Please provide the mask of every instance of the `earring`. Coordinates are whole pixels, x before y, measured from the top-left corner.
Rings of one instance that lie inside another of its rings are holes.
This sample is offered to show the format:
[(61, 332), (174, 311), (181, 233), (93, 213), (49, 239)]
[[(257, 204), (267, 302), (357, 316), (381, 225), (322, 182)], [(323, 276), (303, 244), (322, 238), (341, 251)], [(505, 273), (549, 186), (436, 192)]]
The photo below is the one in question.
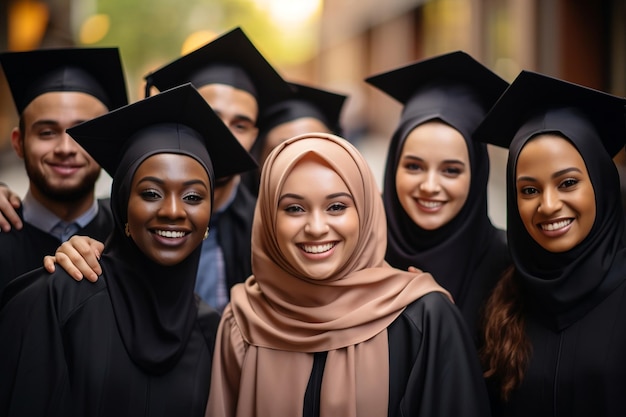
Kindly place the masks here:
[(207, 227), (207, 228), (204, 235), (203, 240), (206, 240), (208, 238), (209, 234), (209, 227)]
[(130, 237), (131, 235), (129, 227), (129, 225), (127, 222), (125, 225), (125, 233), (127, 237)]

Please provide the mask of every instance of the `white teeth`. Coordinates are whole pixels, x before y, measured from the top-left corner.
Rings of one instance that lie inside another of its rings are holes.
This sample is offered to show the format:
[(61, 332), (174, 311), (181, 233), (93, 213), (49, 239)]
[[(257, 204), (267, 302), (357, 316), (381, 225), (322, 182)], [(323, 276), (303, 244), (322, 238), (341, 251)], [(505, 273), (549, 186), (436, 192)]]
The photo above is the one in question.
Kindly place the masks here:
[(302, 245), (303, 250), (308, 253), (314, 253), (312, 254), (322, 253), (328, 251), (334, 247), (336, 243), (327, 243), (329, 244), (319, 245)]
[(566, 219), (568, 220), (564, 220), (553, 223), (547, 224), (542, 224), (541, 227), (544, 230), (548, 231), (552, 231), (560, 229), (572, 223), (572, 219)]
[(442, 206), (443, 204), (442, 202), (434, 201), (428, 201), (419, 199), (418, 201), (420, 205), (421, 205), (428, 208), (436, 208)]
[(177, 231), (161, 230), (156, 230), (156, 234), (163, 237), (170, 238), (180, 238), (185, 236), (184, 232)]

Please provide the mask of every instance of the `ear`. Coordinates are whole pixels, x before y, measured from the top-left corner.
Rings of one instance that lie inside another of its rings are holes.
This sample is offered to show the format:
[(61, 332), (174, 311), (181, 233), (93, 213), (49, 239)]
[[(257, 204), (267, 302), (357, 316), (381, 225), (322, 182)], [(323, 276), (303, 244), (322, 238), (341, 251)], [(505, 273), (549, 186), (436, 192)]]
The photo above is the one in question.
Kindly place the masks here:
[(24, 159), (24, 151), (23, 146), (24, 140), (23, 142), (22, 136), (18, 127), (14, 127), (11, 133), (11, 138), (12, 146), (19, 158)]

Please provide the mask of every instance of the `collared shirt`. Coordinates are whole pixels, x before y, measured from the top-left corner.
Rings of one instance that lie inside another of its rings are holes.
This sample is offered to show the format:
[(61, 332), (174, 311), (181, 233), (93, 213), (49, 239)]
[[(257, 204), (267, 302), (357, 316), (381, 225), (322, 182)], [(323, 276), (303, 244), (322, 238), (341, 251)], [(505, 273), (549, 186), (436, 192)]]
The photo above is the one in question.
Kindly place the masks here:
[(89, 209), (71, 222), (66, 222), (60, 219), (43, 205), (37, 201), (29, 190), (22, 201), (24, 221), (43, 231), (57, 237), (62, 242), (66, 241), (79, 230), (87, 226), (98, 214), (98, 204), (95, 198)]
[(218, 242), (218, 228), (215, 226), (218, 224), (220, 215), (233, 203), (237, 193), (238, 187), (234, 187), (233, 191), (227, 202), (217, 211), (212, 214), (209, 226), (209, 236), (202, 242), (201, 253), (196, 280), (195, 291), (203, 301), (221, 313), (229, 301), (229, 296), (226, 282), (225, 263), (223, 252)]

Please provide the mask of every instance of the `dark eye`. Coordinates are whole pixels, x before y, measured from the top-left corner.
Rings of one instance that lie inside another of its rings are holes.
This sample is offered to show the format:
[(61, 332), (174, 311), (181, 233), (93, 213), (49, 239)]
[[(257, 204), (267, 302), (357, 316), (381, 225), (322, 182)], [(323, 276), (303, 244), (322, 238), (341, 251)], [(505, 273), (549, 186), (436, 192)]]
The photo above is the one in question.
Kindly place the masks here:
[(149, 201), (153, 201), (158, 199), (162, 196), (155, 190), (151, 189), (146, 189), (148, 190), (143, 190), (140, 194), (143, 199)]
[(573, 178), (569, 178), (567, 179), (566, 179), (561, 183), (559, 187), (562, 188), (569, 188), (574, 186), (578, 184), (579, 181), (577, 179)]
[(422, 169), (422, 166), (419, 164), (415, 162), (411, 161), (407, 161), (402, 165), (404, 169), (405, 169), (408, 171), (418, 171)]
[(39, 132), (39, 137), (43, 138), (44, 139), (48, 139), (54, 136), (56, 133), (54, 130), (50, 129), (44, 129)]
[(454, 166), (446, 166), (448, 167), (444, 167), (442, 171), (444, 175), (445, 175), (449, 177), (455, 177), (460, 175), (463, 171), (461, 168)]
[(333, 212), (339, 212), (344, 211), (347, 207), (345, 204), (337, 202), (332, 204), (328, 207), (328, 211)]
[(304, 212), (304, 210), (302, 206), (294, 204), (292, 204), (285, 207), (284, 211), (288, 213), (295, 213)]
[(250, 131), (253, 127), (252, 123), (245, 121), (240, 121), (236, 122), (232, 125), (234, 129), (240, 132), (246, 132)]
[(526, 187), (522, 187), (519, 192), (523, 195), (533, 195), (537, 193), (538, 193), (538, 191), (535, 187), (527, 186)]
[(193, 203), (198, 203), (204, 200), (204, 198), (202, 195), (195, 193), (190, 193), (184, 196), (183, 195), (183, 200)]

